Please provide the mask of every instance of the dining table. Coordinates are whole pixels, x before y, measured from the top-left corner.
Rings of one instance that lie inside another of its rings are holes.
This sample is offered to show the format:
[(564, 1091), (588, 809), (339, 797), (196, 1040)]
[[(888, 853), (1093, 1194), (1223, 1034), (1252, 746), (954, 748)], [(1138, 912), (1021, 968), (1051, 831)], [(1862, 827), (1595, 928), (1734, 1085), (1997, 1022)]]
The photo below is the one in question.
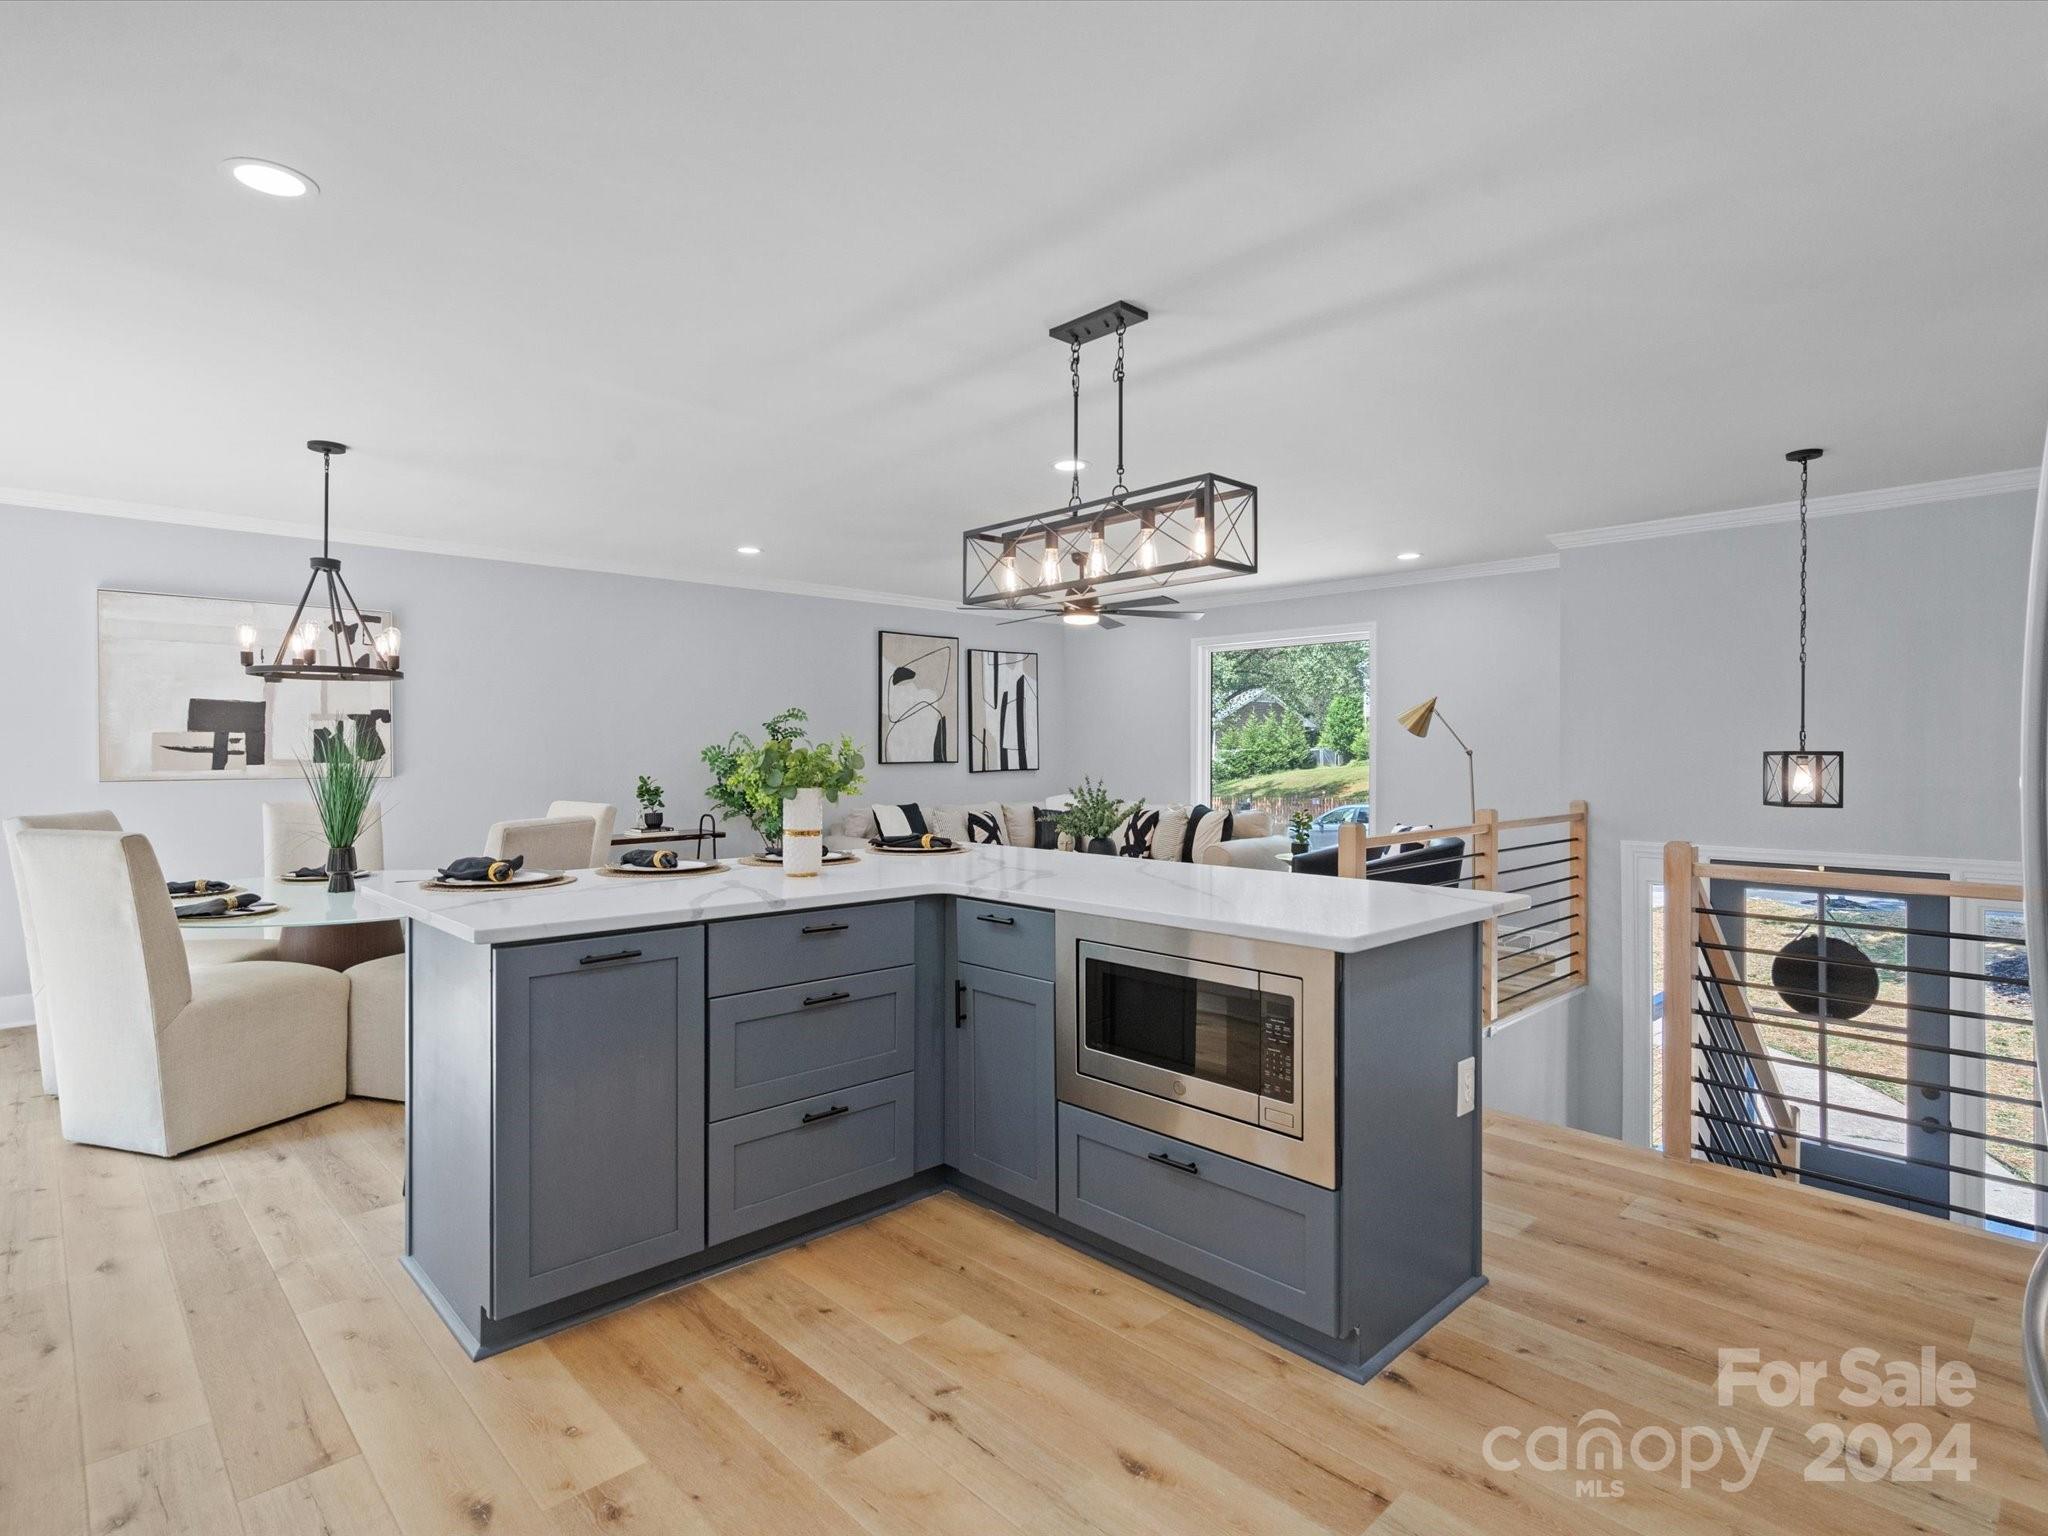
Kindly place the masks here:
[[(179, 920), (180, 931), (195, 945), (214, 939), (245, 941), (255, 936), (276, 938), (281, 949), (278, 959), (339, 970), (405, 950), (402, 924), (358, 901), (360, 891), (330, 892), (323, 881), (299, 882), (280, 878), (244, 876), (231, 881), (238, 890), (254, 892), (277, 910), (244, 916)], [(174, 906), (204, 901), (203, 897), (174, 898)], [(375, 876), (360, 876), (366, 882)]]

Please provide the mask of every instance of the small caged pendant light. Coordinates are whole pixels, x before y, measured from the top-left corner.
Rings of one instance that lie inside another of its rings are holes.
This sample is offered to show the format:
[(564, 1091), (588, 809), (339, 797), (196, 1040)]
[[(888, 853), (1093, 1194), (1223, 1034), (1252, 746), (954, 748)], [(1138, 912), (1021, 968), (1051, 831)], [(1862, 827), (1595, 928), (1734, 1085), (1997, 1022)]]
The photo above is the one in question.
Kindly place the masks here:
[(1800, 536), (1799, 597), (1799, 741), (1796, 750), (1766, 752), (1763, 757), (1763, 802), (1768, 806), (1788, 808), (1838, 808), (1842, 805), (1844, 757), (1842, 752), (1810, 749), (1807, 742), (1808, 535), (1807, 506), (1809, 464), (1823, 455), (1819, 447), (1790, 451), (1785, 457), (1800, 466), (1799, 528)]

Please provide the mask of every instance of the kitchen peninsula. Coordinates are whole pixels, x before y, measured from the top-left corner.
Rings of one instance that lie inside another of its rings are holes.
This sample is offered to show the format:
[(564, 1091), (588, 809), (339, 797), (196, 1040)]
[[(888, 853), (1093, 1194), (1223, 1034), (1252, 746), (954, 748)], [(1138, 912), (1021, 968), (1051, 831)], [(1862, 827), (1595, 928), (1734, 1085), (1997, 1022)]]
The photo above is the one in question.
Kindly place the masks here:
[(402, 873), (364, 879), (361, 899), (409, 923), (406, 1266), (471, 1356), (488, 1355), (752, 1256), (950, 1185), (1354, 1377), (1370, 1376), (1480, 1284), (1480, 1121), (1476, 1105), (1483, 924), (1525, 899), (1488, 893), (1008, 848), (974, 848), (941, 856), (868, 855), (809, 880), (751, 867), (665, 880), (578, 875), (575, 884), (538, 891), (428, 891)]

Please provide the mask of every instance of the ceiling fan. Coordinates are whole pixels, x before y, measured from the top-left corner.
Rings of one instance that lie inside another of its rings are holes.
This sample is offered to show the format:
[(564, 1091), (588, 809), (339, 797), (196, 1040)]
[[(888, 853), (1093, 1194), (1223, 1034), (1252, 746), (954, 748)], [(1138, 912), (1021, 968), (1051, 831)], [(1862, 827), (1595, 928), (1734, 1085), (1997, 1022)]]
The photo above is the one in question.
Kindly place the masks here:
[(1176, 598), (1164, 595), (1145, 596), (1104, 605), (1093, 591), (1082, 591), (1057, 607), (1028, 612), (1021, 617), (1000, 621), (1004, 624), (1015, 624), (1044, 618), (1059, 617), (1067, 624), (1077, 626), (1099, 626), (1105, 629), (1121, 628), (1124, 618), (1160, 619), (1185, 621), (1202, 619), (1203, 614), (1185, 611), (1164, 612), (1152, 611), (1163, 606), (1178, 606)]

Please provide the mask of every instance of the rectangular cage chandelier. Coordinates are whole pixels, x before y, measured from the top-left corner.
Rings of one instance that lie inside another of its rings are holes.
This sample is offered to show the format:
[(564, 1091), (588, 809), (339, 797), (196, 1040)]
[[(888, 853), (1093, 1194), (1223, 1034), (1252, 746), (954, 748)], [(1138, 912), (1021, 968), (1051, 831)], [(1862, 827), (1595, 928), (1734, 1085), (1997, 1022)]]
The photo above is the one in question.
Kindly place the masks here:
[[(1072, 494), (1064, 507), (968, 529), (963, 535), (963, 602), (969, 607), (1029, 605), (1114, 596), (1258, 572), (1258, 492), (1254, 485), (1208, 472), (1131, 490), (1124, 485), (1124, 362), (1126, 330), (1149, 317), (1140, 306), (1121, 300), (1050, 329), (1049, 335), (1069, 347), (1073, 419), (1072, 458), (1056, 467), (1073, 470)], [(1090, 340), (1116, 338), (1117, 448), (1116, 481), (1108, 495), (1083, 502), (1080, 491), (1079, 410), (1081, 348)]]

